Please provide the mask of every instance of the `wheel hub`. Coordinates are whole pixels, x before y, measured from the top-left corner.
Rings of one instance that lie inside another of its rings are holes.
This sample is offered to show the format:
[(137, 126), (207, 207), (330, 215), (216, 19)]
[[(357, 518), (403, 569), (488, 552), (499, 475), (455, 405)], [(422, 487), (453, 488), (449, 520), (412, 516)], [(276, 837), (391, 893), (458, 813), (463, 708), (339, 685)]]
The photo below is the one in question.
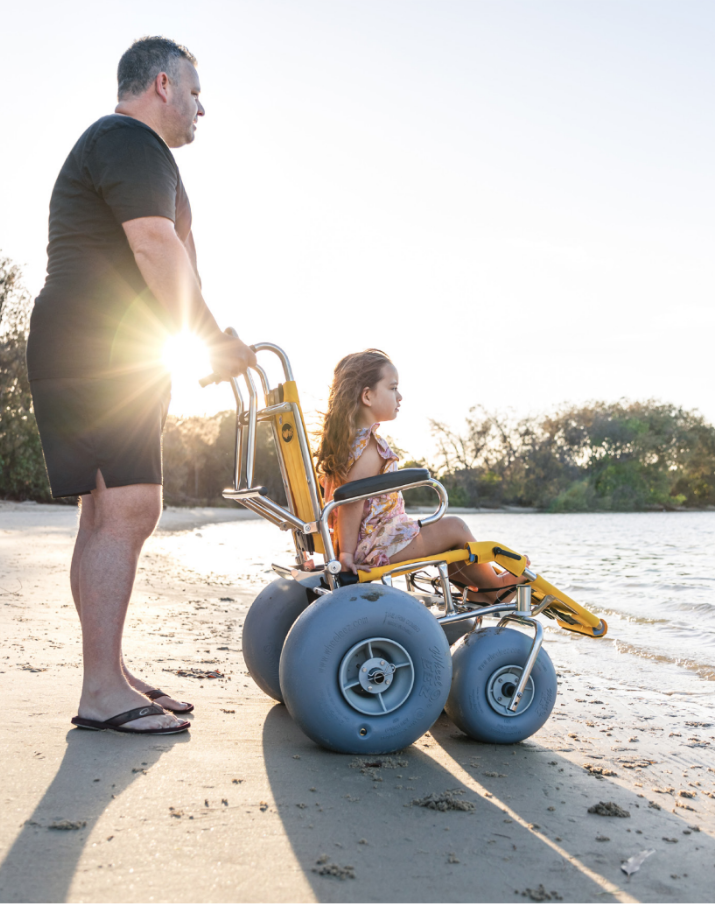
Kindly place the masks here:
[(535, 691), (532, 679), (528, 680), (522, 697), (518, 704), (515, 712), (510, 711), (508, 707), (520, 681), (523, 668), (515, 664), (497, 669), (491, 676), (487, 684), (487, 699), (492, 709), (499, 714), (509, 717), (520, 715), (530, 706), (533, 700)]
[(391, 685), (396, 668), (394, 664), (378, 657), (374, 657), (361, 665), (358, 676), (362, 689), (375, 694), (383, 692)]
[(407, 650), (400, 644), (391, 639), (374, 637), (365, 639), (351, 648), (342, 659), (339, 671), (339, 681), (341, 692), (349, 704), (359, 712), (366, 715), (385, 715), (395, 710), (405, 702), (414, 685), (415, 673), (413, 662)]

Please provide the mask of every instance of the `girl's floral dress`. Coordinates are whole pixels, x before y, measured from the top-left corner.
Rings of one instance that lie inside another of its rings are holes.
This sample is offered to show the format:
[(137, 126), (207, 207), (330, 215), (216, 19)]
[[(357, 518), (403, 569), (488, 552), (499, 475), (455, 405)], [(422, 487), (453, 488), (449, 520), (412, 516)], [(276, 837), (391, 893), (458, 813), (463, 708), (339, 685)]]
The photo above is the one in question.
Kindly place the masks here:
[[(373, 568), (390, 564), (390, 558), (408, 545), (421, 532), (418, 522), (405, 514), (404, 501), (401, 492), (392, 492), (365, 499), (357, 546), (353, 556), (356, 564)], [(381, 473), (396, 471), (398, 458), (384, 439), (377, 435), (378, 422), (369, 428), (363, 428), (358, 431), (351, 445), (348, 471), (366, 449), (371, 437), (375, 439), (378, 451), (385, 463)], [(334, 542), (336, 553), (341, 552), (337, 533), (337, 513), (335, 509), (330, 516), (331, 526), (334, 531)], [(328, 478), (325, 488), (325, 501), (331, 500), (337, 484)]]

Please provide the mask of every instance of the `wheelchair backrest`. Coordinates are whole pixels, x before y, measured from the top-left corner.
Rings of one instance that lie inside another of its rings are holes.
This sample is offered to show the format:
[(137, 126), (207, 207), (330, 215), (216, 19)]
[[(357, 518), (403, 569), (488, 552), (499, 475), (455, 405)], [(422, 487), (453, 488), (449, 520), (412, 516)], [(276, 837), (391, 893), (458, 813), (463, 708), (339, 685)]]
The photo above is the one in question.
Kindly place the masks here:
[[(230, 380), (237, 406), (236, 447), (234, 466), (234, 489), (225, 489), (223, 497), (237, 501), (282, 528), (292, 529), (299, 562), (312, 552), (324, 553), (324, 545), (319, 532), (311, 528), (320, 517), (324, 504), (316, 473), (298, 391), (287, 355), (278, 347), (267, 342), (253, 346), (257, 354), (264, 350), (274, 353), (281, 361), (285, 380), (271, 389), (267, 374), (260, 364), (243, 377), (250, 403), (247, 409), (238, 379)], [(269, 499), (265, 489), (252, 486), (256, 448), (258, 422), (268, 422), (271, 426), (287, 502), (287, 509)], [(259, 377), (265, 405), (260, 408), (253, 373)]]
[[(284, 403), (294, 404), (293, 414), (276, 414), (271, 417), (277, 454), (281, 468), (289, 509), (305, 523), (312, 523), (318, 519), (324, 503), (320, 486), (318, 482), (296, 382), (292, 380), (280, 384), (276, 390)], [(323, 553), (323, 543), (318, 532), (311, 534), (313, 551)], [(310, 479), (316, 494), (318, 507), (316, 514)]]

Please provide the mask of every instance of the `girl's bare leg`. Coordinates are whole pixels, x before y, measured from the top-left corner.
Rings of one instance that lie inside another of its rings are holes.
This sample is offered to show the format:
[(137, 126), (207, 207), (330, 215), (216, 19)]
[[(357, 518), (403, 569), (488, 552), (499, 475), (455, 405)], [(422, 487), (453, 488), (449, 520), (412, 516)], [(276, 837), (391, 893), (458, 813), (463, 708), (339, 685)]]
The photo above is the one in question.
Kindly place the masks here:
[[(446, 516), (436, 523), (422, 528), (420, 534), (406, 547), (391, 557), (390, 562), (395, 563), (413, 559), (418, 560), (450, 549), (463, 547), (468, 541), (476, 541), (474, 536), (462, 519), (454, 516)], [(527, 578), (515, 578), (511, 573), (497, 574), (490, 564), (462, 564), (451, 567), (450, 575), (464, 584), (494, 591), (479, 594), (479, 602), (494, 603), (501, 589), (523, 581)]]

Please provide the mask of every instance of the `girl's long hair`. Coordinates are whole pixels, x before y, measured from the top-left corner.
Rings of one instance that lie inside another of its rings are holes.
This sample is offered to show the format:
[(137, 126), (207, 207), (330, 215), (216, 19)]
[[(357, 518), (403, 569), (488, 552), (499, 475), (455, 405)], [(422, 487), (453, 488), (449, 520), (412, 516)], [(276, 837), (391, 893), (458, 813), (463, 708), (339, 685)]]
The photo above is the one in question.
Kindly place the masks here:
[(344, 481), (349, 468), (350, 446), (357, 431), (357, 418), (361, 404), (362, 393), (367, 388), (373, 389), (381, 379), (384, 367), (392, 362), (382, 350), (369, 349), (360, 353), (350, 354), (344, 357), (335, 368), (334, 378), (330, 390), (327, 413), (323, 415), (322, 430), (317, 452), (317, 470), (320, 475), (332, 478), (336, 482)]

